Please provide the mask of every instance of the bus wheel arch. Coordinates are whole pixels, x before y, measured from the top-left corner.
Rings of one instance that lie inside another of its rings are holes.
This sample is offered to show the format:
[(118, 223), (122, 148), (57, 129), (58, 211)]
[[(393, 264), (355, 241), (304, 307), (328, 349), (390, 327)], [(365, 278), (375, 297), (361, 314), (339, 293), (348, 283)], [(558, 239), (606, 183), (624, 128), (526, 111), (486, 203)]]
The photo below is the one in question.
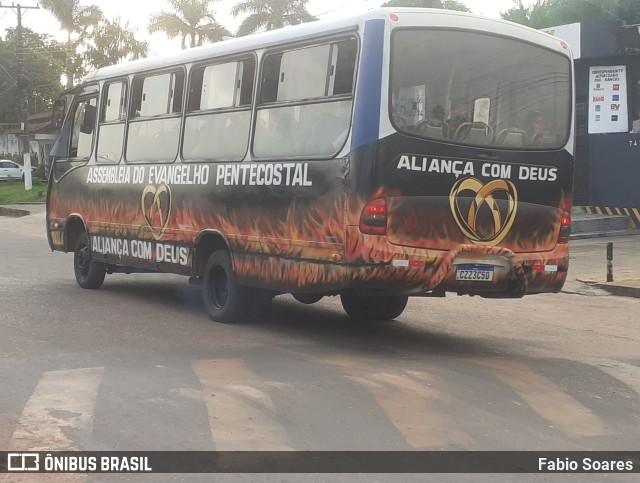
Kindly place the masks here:
[(210, 257), (215, 251), (222, 250), (230, 251), (229, 245), (223, 234), (217, 231), (204, 231), (198, 235), (195, 244), (194, 249), (193, 274), (198, 277), (203, 277), (204, 275), (206, 265)]
[(87, 233), (86, 225), (82, 219), (78, 216), (72, 216), (67, 219), (65, 225), (64, 238), (65, 248), (65, 252), (69, 252), (74, 251), (79, 238), (83, 233)]

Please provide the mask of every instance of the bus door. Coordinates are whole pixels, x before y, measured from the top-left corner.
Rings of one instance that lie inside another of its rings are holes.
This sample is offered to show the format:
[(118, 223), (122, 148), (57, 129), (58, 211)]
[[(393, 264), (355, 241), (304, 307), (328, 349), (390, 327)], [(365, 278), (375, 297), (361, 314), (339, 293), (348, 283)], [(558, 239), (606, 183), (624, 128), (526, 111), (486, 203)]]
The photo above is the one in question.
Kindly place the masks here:
[[(83, 195), (82, 188), (85, 183), (79, 170), (89, 162), (94, 144), (98, 99), (98, 85), (90, 85), (77, 89), (64, 124), (50, 154), (53, 160), (49, 182), (47, 206), (47, 227), (49, 240), (52, 247), (64, 250), (74, 248), (65, 246), (64, 234), (64, 225), (69, 214), (83, 212)], [(58, 120), (61, 116), (61, 107), (59, 107)], [(60, 186), (64, 179), (64, 187)]]

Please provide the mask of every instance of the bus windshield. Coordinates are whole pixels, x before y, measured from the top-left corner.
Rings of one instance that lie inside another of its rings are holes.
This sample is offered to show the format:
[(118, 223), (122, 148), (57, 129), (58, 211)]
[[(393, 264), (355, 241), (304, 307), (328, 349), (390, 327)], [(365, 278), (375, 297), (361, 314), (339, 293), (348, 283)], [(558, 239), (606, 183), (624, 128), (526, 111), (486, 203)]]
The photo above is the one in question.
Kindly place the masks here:
[(569, 136), (571, 108), (571, 67), (569, 57), (535, 45), (494, 35), (467, 31), (413, 28), (397, 30), (392, 36), (391, 73), (391, 119), (398, 130), (412, 135), (454, 143), (495, 148), (516, 149), (559, 149), (565, 145)]

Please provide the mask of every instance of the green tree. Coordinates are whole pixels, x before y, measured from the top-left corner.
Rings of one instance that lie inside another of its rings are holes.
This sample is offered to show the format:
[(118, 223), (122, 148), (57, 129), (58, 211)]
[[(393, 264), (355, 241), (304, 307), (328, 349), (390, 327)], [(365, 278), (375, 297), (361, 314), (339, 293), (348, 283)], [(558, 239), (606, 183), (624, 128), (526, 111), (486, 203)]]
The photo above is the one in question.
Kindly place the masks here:
[(468, 12), (472, 11), (462, 2), (455, 0), (390, 0), (382, 5), (382, 7), (401, 7), (434, 8)]
[(148, 28), (149, 33), (160, 32), (165, 32), (170, 39), (177, 37), (181, 37), (181, 45), (184, 50), (187, 46), (187, 39), (189, 47), (201, 46), (205, 41), (216, 42), (221, 40), (225, 37), (231, 36), (230, 32), (215, 20), (213, 11), (209, 7), (214, 0), (168, 0), (173, 10), (172, 12), (162, 11), (151, 16)]
[(24, 81), (26, 85), (26, 109), (28, 113), (35, 113), (49, 110), (62, 87), (60, 80), (64, 70), (65, 49), (63, 45), (57, 42), (49, 36), (35, 33), (29, 29), (23, 28), (22, 34), (24, 50), (18, 51), (15, 29), (7, 29), (5, 39), (0, 38), (0, 122), (19, 122), (19, 95), (17, 85), (17, 80), (20, 74), (19, 61), (23, 62)]
[(92, 32), (94, 26), (98, 24), (103, 17), (101, 9), (96, 5), (84, 6), (80, 6), (80, 0), (41, 0), (40, 3), (42, 7), (51, 12), (61, 25), (61, 29), (66, 32), (67, 36), (66, 47), (66, 80), (67, 87), (72, 87), (74, 82), (74, 78), (80, 76), (83, 70), (83, 61), (82, 56), (78, 54), (78, 47), (83, 44)]
[(91, 37), (85, 45), (86, 50), (84, 57), (88, 65), (92, 67), (97, 68), (115, 64), (120, 62), (134, 60), (148, 55), (148, 42), (144, 41), (138, 41), (135, 37), (134, 31), (130, 30), (128, 22), (122, 23), (120, 17), (111, 20), (103, 19), (95, 28)]
[(608, 20), (621, 20), (629, 24), (640, 24), (640, 2), (636, 0), (538, 0), (525, 5), (522, 0), (514, 0), (514, 7), (501, 14), (501, 18), (539, 29), (554, 26), (579, 22), (586, 22)]
[(232, 8), (231, 13), (235, 17), (244, 14), (249, 14), (242, 22), (236, 34), (240, 36), (247, 35), (262, 30), (271, 30), (281, 28), (287, 25), (295, 25), (316, 20), (316, 18), (307, 11), (306, 6), (309, 0), (274, 0), (270, 1), (262, 0), (246, 0), (237, 4)]
[(458, 11), (467, 12), (471, 12), (471, 10), (462, 2), (455, 0), (443, 0), (442, 3), (442, 8), (444, 9)]

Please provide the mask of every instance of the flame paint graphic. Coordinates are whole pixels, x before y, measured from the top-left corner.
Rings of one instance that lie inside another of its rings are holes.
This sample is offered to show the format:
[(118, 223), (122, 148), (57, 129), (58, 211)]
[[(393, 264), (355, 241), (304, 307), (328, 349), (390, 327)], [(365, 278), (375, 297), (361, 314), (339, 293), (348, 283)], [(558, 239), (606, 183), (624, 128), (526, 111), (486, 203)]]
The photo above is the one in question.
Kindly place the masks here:
[[(371, 198), (388, 196), (390, 237), (363, 235), (355, 225), (346, 225), (345, 220), (359, 219), (359, 212), (347, 213), (345, 207), (360, 207), (370, 200), (348, 201), (342, 190), (336, 190), (336, 195), (322, 197), (314, 204), (297, 206), (293, 203), (276, 215), (270, 206), (236, 206), (231, 202), (197, 204), (185, 196), (181, 199), (175, 196), (166, 219), (159, 218), (151, 223), (140, 203), (140, 198), (111, 200), (106, 197), (88, 196), (59, 189), (51, 193), (49, 207), (50, 218), (64, 220), (72, 213), (82, 214), (91, 234), (143, 240), (155, 240), (160, 226), (164, 240), (191, 248), (198, 233), (206, 229), (216, 229), (226, 234), (234, 254), (234, 270), (241, 281), (256, 285), (267, 284), (277, 290), (287, 291), (298, 289), (329, 290), (359, 286), (389, 290), (420, 292), (430, 291), (456, 275), (451, 265), (458, 253), (483, 253), (503, 256), (512, 262), (515, 269), (513, 283), (528, 293), (560, 290), (567, 272), (545, 273), (523, 273), (523, 261), (517, 253), (526, 253), (527, 264), (568, 264), (568, 245), (555, 245), (561, 212), (570, 208), (570, 194), (562, 200), (560, 208), (548, 208), (549, 218), (532, 231), (516, 222), (500, 248), (472, 245), (457, 228), (453, 220), (441, 211), (429, 212), (430, 222), (426, 223), (419, 207), (408, 202), (397, 193), (378, 192)], [(393, 259), (418, 261), (422, 266), (399, 268), (392, 266)], [(342, 255), (343, 263), (335, 263), (332, 258), (336, 254)]]

